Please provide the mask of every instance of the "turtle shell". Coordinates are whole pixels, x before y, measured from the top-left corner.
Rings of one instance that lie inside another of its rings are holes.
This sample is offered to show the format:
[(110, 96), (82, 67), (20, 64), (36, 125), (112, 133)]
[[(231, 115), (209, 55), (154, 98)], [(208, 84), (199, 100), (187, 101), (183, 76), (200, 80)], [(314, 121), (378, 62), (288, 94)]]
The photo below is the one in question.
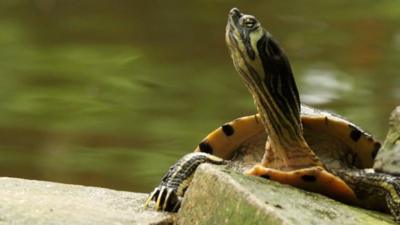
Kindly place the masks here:
[[(381, 144), (369, 134), (354, 124), (340, 116), (328, 112), (322, 111), (306, 106), (302, 105), (301, 110), (301, 117), (305, 139), (311, 148), (324, 164), (329, 169), (360, 168), (372, 168), (377, 151), (381, 148)], [(265, 151), (265, 146), (267, 138), (267, 134), (259, 118), (258, 114), (252, 116), (242, 117), (225, 124), (212, 132), (199, 144), (195, 151), (207, 152), (225, 159), (229, 159), (250, 165), (261, 161)]]

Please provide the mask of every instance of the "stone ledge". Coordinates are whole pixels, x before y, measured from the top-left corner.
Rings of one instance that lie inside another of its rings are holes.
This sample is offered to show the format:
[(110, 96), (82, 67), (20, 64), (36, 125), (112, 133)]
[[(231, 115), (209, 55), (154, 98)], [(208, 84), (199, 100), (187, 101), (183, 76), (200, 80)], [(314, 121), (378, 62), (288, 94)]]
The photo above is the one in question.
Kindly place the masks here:
[(63, 184), (58, 183), (1, 177), (0, 180), (0, 224), (37, 225), (41, 225), (56, 224), (61, 225), (65, 224), (84, 225), (111, 225), (115, 224), (122, 225), (132, 225), (136, 224), (147, 225), (167, 225), (174, 224), (173, 215), (151, 211), (144, 211), (142, 206), (147, 194), (118, 191), (102, 188)]
[(364, 225), (368, 224), (375, 225), (381, 225), (396, 224), (390, 215), (349, 206), (325, 197), (321, 195), (307, 192), (271, 181), (260, 178), (246, 176), (225, 170), (223, 166), (216, 166), (207, 164), (203, 164), (197, 170), (191, 185), (187, 192), (180, 211), (177, 218), (177, 223), (182, 225), (195, 224), (220, 225), (225, 224), (236, 225), (250, 224), (289, 225), (301, 225), (314, 224), (335, 225), (339, 224), (344, 225)]
[(360, 224), (383, 225), (396, 224), (390, 215), (349, 206), (314, 193), (307, 192), (285, 185), (259, 178), (246, 176), (227, 170), (222, 166), (203, 164), (197, 169), (192, 183), (187, 192), (180, 211), (177, 215), (156, 212), (151, 210), (144, 211), (142, 206), (147, 194), (118, 191), (102, 188), (63, 184), (50, 182), (27, 180), (15, 178), (0, 178), (0, 224), (27, 224), (31, 225), (64, 224), (84, 225), (88, 224), (105, 225), (117, 224), (122, 225), (140, 224), (147, 225), (171, 225), (176, 223), (182, 225), (197, 224), (201, 225), (226, 224), (251, 224), (288, 225), (327, 224), (355, 225)]

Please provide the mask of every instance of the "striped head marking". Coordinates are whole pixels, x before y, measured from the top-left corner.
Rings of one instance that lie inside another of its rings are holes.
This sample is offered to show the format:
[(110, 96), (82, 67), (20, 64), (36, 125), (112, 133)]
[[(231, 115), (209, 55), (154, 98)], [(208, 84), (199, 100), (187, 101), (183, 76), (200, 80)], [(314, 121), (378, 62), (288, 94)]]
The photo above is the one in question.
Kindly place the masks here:
[(256, 41), (260, 39), (264, 35), (264, 31), (258, 21), (254, 16), (242, 14), (237, 8), (233, 8), (229, 13), (228, 23), (226, 30), (226, 41), (229, 48), (238, 48), (237, 50), (233, 49), (230, 49), (231, 54), (239, 53), (238, 50), (239, 48), (241, 52), (245, 52), (245, 55), (231, 55), (236, 59), (242, 57), (246, 57), (249, 61), (253, 61), (256, 57)]
[(253, 97), (262, 120), (265, 127), (270, 134), (276, 134), (276, 137), (282, 138), (289, 137), (296, 139), (296, 136), (302, 135), (302, 129), (300, 121), (300, 102), (298, 92), (289, 62), (285, 54), (278, 44), (254, 16), (241, 13), (237, 8), (233, 8), (229, 13), (225, 39), (236, 70), (244, 80), (246, 85)]

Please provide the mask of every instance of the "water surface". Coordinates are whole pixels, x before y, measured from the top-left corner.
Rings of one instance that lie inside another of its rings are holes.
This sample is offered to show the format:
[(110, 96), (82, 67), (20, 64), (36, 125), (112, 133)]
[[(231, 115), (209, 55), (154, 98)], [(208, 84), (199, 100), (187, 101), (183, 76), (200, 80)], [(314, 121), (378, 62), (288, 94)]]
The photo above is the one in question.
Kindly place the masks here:
[(276, 1), (253, 1), (246, 3), (225, 0), (215, 1), (130, 1), (4, 0), (0, 5), (0, 175), (107, 187), (133, 191), (149, 191), (173, 162), (185, 153), (192, 151), (194, 147), (207, 133), (227, 121), (256, 112), (251, 98), (233, 67), (224, 42), (224, 34), (228, 10), (235, 6), (248, 13), (255, 14), (286, 50), (292, 64), (303, 102), (316, 107), (342, 114), (378, 137), (384, 140), (389, 112), (400, 102), (400, 63), (400, 4), (395, 1), (347, 1), (341, 0), (288, 2)]

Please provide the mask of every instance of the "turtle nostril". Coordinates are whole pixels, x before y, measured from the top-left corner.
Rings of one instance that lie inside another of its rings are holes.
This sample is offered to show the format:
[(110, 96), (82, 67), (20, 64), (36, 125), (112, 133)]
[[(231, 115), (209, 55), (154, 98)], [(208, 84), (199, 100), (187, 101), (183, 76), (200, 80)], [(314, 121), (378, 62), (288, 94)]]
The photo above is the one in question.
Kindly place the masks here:
[(241, 14), (239, 9), (235, 7), (231, 9), (229, 13), (231, 16), (240, 15)]

